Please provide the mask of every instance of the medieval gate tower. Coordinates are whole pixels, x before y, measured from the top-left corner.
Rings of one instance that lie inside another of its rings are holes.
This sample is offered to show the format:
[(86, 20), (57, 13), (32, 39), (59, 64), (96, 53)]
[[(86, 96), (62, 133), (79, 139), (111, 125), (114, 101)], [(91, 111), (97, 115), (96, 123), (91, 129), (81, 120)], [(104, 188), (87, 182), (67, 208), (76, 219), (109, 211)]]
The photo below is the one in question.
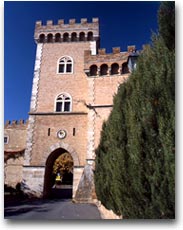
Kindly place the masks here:
[(68, 24), (65, 24), (63, 20), (59, 20), (57, 25), (54, 25), (52, 21), (47, 21), (46, 25), (42, 25), (41, 20), (36, 22), (34, 38), (37, 45), (32, 92), (29, 116), (29, 121), (23, 170), (23, 179), (24, 191), (39, 197), (43, 196), (48, 197), (50, 193), (52, 185), (51, 177), (53, 165), (56, 158), (64, 152), (68, 152), (72, 157), (74, 165), (73, 170), (72, 197), (74, 200), (85, 201), (89, 201), (93, 199), (95, 194), (94, 192), (93, 171), (95, 155), (95, 150), (98, 145), (103, 121), (107, 119), (112, 108), (113, 96), (117, 91), (119, 84), (123, 82), (129, 75), (129, 70), (127, 62), (131, 52), (135, 50), (135, 46), (129, 46), (127, 51), (123, 52), (117, 47), (112, 49), (112, 53), (106, 54), (105, 49), (100, 49), (99, 22), (98, 18), (93, 18), (91, 24), (85, 19), (81, 19), (80, 23), (76, 23), (75, 19), (70, 19)]

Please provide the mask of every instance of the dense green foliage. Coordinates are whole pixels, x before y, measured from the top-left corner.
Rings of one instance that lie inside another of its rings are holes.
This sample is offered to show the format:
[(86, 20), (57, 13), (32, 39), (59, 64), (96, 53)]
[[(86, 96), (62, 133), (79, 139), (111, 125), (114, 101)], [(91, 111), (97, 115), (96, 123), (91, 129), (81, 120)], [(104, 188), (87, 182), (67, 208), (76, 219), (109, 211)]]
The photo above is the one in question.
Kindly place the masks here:
[(109, 118), (103, 125), (100, 144), (96, 152), (95, 185), (98, 198), (108, 209), (112, 209), (116, 214), (122, 214), (124, 218), (174, 218), (175, 214), (175, 128), (175, 65), (175, 55), (174, 50), (170, 49), (161, 35), (154, 35), (152, 39), (152, 45), (145, 48), (139, 58), (137, 68), (126, 82), (120, 86), (117, 94), (114, 99), (114, 106)]
[(158, 15), (159, 31), (167, 47), (171, 50), (175, 48), (175, 3), (174, 1), (170, 1), (170, 2), (165, 1), (161, 3), (161, 6), (159, 10)]

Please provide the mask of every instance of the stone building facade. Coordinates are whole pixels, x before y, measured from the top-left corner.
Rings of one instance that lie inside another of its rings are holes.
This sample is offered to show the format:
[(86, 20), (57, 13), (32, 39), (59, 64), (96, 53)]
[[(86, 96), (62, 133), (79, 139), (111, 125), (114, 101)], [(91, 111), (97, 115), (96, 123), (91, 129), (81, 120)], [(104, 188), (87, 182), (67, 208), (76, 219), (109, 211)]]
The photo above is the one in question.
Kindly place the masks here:
[(49, 197), (54, 182), (50, 179), (54, 162), (61, 153), (67, 152), (71, 155), (74, 163), (73, 169), (72, 196), (73, 200), (84, 201), (90, 202), (95, 197), (93, 175), (95, 152), (100, 140), (100, 132), (102, 127), (103, 121), (107, 119), (111, 111), (113, 102), (113, 97), (117, 91), (119, 84), (123, 83), (128, 77), (130, 73), (128, 66), (128, 61), (129, 57), (135, 50), (135, 46), (128, 46), (127, 51), (121, 52), (119, 47), (112, 48), (112, 53), (107, 54), (104, 49), (100, 49), (99, 20), (93, 17), (92, 22), (88, 22), (87, 19), (81, 19), (79, 24), (74, 19), (70, 19), (68, 24), (64, 24), (64, 20), (59, 20), (55, 26), (52, 21), (48, 20), (45, 26), (41, 21), (36, 21), (34, 38), (37, 45), (33, 82), (26, 142), (22, 174), (23, 191), (41, 197)]
[(28, 122), (24, 122), (23, 120), (17, 121), (13, 120), (12, 123), (9, 121), (7, 121), (4, 127), (4, 184), (11, 187), (15, 188), (18, 184), (22, 182), (22, 168), (24, 160), (24, 154), (26, 146), (26, 140), (27, 128)]

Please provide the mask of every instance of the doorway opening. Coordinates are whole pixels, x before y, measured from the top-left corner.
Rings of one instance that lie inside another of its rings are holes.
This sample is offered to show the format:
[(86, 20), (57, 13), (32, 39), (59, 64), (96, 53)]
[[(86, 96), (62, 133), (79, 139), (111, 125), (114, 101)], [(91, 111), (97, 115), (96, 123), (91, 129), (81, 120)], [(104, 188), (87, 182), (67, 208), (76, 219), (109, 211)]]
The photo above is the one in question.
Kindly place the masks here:
[(45, 173), (44, 184), (44, 190), (43, 194), (44, 198), (51, 198), (56, 199), (54, 198), (65, 199), (71, 199), (72, 197), (73, 181), (73, 165), (74, 167), (73, 159), (70, 153), (64, 149), (60, 148), (55, 150), (48, 156), (46, 163)]

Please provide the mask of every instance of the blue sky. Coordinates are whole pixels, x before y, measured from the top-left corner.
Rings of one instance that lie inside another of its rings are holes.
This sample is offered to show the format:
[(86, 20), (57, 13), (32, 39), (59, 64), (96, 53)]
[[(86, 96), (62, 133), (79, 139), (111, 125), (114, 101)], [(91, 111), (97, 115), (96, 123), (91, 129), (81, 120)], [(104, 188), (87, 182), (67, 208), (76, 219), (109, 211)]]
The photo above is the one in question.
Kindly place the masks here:
[(100, 21), (101, 48), (106, 48), (108, 53), (112, 52), (112, 47), (116, 47), (120, 46), (122, 51), (125, 51), (128, 45), (136, 45), (137, 49), (141, 49), (143, 44), (149, 43), (151, 40), (151, 31), (157, 32), (158, 28), (157, 21), (157, 13), (160, 3), (157, 1), (143, 1), (139, 2), (127, 1), (129, 2), (121, 1), (112, 2), (108, 1), (85, 1), (75, 2), (65, 1), (52, 1), (48, 2), (40, 1), (10, 2), (4, 2), (4, 120), (11, 120), (28, 119), (28, 114), (30, 106), (30, 102), (33, 76), (34, 65), (35, 59), (36, 45), (33, 38), (34, 32), (35, 21), (40, 20), (45, 24), (47, 20), (53, 20), (56, 25), (58, 19), (64, 19), (67, 24), (69, 19), (74, 18), (79, 22), (81, 18), (88, 18), (89, 22), (94, 17), (98, 17)]

